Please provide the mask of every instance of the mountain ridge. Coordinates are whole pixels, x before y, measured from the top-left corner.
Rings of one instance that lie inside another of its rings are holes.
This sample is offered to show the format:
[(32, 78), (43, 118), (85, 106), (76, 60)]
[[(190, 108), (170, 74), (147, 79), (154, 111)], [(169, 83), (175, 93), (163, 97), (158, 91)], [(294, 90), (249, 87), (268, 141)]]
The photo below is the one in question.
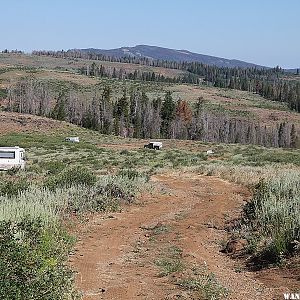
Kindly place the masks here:
[(120, 58), (125, 56), (134, 57), (142, 57), (155, 60), (165, 60), (179, 62), (197, 62), (206, 64), (210, 65), (214, 65), (218, 67), (232, 67), (230, 68), (239, 67), (245, 68), (254, 67), (264, 69), (269, 67), (256, 64), (236, 59), (231, 59), (192, 52), (184, 49), (174, 49), (161, 47), (157, 46), (143, 45), (137, 45), (133, 47), (127, 47), (127, 46), (118, 48), (110, 49), (85, 48), (83, 49), (71, 49), (67, 51), (80, 51), (86, 53), (98, 54)]

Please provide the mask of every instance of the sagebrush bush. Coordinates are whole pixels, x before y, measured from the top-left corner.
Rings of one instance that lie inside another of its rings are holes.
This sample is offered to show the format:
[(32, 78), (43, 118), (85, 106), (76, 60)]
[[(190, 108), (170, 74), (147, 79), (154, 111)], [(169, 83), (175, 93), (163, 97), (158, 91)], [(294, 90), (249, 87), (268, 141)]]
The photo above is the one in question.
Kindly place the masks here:
[(252, 200), (245, 207), (244, 211), (246, 219), (250, 222), (251, 233), (259, 240), (257, 248), (257, 255), (262, 255), (272, 261), (278, 261), (284, 255), (293, 252), (293, 242), (300, 240), (300, 171), (289, 171), (268, 179), (261, 180), (256, 187), (256, 191)]
[(148, 180), (150, 179), (148, 174), (144, 174), (139, 172), (135, 169), (122, 169), (116, 174), (119, 176), (126, 178), (130, 180), (134, 180), (138, 178), (142, 178), (144, 177), (146, 181), (150, 181)]
[(117, 175), (115, 176), (105, 175), (99, 177), (97, 181), (94, 185), (90, 186), (83, 185), (79, 186), (73, 186), (68, 189), (68, 202), (67, 206), (69, 211), (77, 212), (96, 211), (113, 211), (119, 208), (119, 207), (122, 202), (127, 203), (131, 203), (134, 199), (137, 193), (143, 190), (147, 185), (147, 180), (145, 176), (138, 175), (131, 178), (124, 175)]
[(9, 196), (5, 195), (0, 196), (0, 221), (9, 221), (20, 222), (25, 216), (31, 219), (40, 218), (45, 224), (50, 223), (57, 222), (64, 211), (66, 210), (69, 196), (68, 190), (60, 188), (53, 191), (45, 188), (32, 185), (28, 187), (28, 189), (20, 192), (16, 195)]
[(5, 195), (0, 196), (0, 220), (12, 220), (18, 222), (27, 216), (33, 219), (40, 218), (46, 223), (58, 222), (60, 218), (71, 212), (104, 211), (116, 210), (119, 206), (121, 202), (127, 203), (131, 203), (134, 199), (137, 193), (142, 190), (147, 186), (147, 177), (140, 175), (131, 178), (124, 175), (119, 175), (113, 176), (105, 175), (99, 177), (96, 183), (91, 185), (83, 184), (73, 184), (69, 186), (55, 186), (46, 187), (31, 185), (25, 190), (9, 196)]

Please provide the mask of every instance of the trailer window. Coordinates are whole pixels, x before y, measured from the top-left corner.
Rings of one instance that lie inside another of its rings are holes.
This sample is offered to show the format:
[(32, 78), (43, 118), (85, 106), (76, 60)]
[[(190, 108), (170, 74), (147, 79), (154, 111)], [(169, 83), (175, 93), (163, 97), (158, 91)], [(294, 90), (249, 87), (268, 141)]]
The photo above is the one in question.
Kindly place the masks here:
[(11, 151), (13, 152), (8, 152), (0, 151), (0, 159), (15, 159), (15, 152)]

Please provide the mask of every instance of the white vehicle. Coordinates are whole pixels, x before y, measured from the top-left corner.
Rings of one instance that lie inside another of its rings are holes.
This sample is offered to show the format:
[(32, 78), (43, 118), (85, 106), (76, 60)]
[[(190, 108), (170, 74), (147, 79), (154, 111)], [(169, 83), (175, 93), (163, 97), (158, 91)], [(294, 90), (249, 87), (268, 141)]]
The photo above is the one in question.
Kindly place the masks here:
[(144, 145), (144, 148), (152, 149), (156, 150), (160, 150), (162, 147), (162, 143), (160, 142), (152, 141), (148, 144)]
[(214, 151), (212, 150), (208, 150), (205, 152), (209, 155), (215, 154), (214, 153)]
[(25, 151), (24, 149), (17, 146), (13, 147), (0, 147), (0, 170), (7, 170), (13, 168), (17, 168), (24, 169), (26, 164), (25, 159)]
[(79, 143), (79, 137), (68, 137), (64, 140), (70, 142), (74, 142)]

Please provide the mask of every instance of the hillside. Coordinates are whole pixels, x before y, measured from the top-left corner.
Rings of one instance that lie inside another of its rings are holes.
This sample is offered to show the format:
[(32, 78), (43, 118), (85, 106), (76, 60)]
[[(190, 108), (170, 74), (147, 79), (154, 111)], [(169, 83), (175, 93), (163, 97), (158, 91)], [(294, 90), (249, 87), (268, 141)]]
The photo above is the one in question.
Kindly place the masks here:
[[(274, 231), (275, 221), (257, 233), (250, 225), (240, 228), (238, 222), (246, 200), (252, 201), (251, 191), (261, 177), (270, 185), (270, 192), (265, 185), (260, 194), (274, 212), (274, 198), (268, 202), (269, 193), (276, 191), (279, 179), (281, 189), (286, 188), (278, 200), (280, 208), (275, 217), (281, 217), (280, 230), (288, 230), (291, 224), (298, 226), (297, 219), (293, 217), (291, 223), (285, 221), (290, 214), (297, 215), (299, 211), (288, 205), (293, 205), (292, 196), (300, 194), (298, 188), (292, 189), (299, 175), (300, 157), (299, 150), (271, 149), (249, 145), (220, 145), (195, 141), (163, 140), (164, 149), (160, 152), (143, 149), (144, 140), (105, 135), (60, 121), (23, 114), (0, 112), (0, 145), (18, 145), (26, 149), (27, 168), (21, 172), (1, 173), (0, 192), (0, 219), (15, 224), (5, 230), (22, 231), (22, 220), (26, 220), (27, 235), (21, 240), (4, 234), (1, 243), (8, 243), (3, 249), (1, 258), (10, 262), (2, 266), (21, 266), (17, 271), (7, 268), (1, 276), (12, 284), (29, 270), (37, 270), (39, 281), (48, 283), (37, 286), (28, 283), (32, 290), (26, 290), (27, 295), (34, 292), (34, 296), (58, 292), (63, 295), (74, 295), (74, 274), (75, 286), (85, 300), (104, 296), (108, 299), (141, 299), (141, 295), (170, 299), (175, 295), (184, 299), (197, 299), (201, 296), (236, 300), (242, 297), (255, 300), (261, 297), (275, 299), (285, 291), (299, 289), (299, 259), (295, 256), (280, 267), (272, 265), (275, 253), (269, 256), (268, 268), (252, 270), (248, 263), (254, 258), (259, 258), (261, 245), (267, 245), (264, 251), (269, 251), (267, 242), (276, 240), (277, 236), (266, 230), (271, 227)], [(65, 143), (64, 138), (71, 135), (80, 136), (81, 143)], [(4, 285), (0, 291), (0, 295), (10, 295), (11, 291)], [(44, 268), (44, 259), (51, 267), (45, 273)], [(207, 149), (214, 149), (215, 154), (211, 156), (206, 154)], [(30, 240), (30, 250), (21, 246)], [(255, 267), (264, 267), (260, 261), (254, 261)], [(26, 260), (17, 253), (16, 249), (26, 254)], [(33, 239), (33, 231), (43, 242)], [(259, 216), (259, 220), (264, 220), (265, 209)], [(278, 249), (281, 259), (285, 250)], [(237, 247), (229, 248), (232, 242), (237, 243)], [(58, 231), (61, 225), (66, 231)], [(298, 238), (292, 236), (286, 242)], [(281, 199), (288, 190), (287, 198)], [(259, 245), (251, 244), (255, 240)], [(3, 130), (7, 125), (10, 130)], [(61, 263), (56, 265), (52, 261)]]
[(41, 133), (47, 134), (52, 133), (59, 132), (60, 134), (71, 129), (75, 127), (72, 124), (51, 119), (27, 114), (22, 114), (7, 112), (0, 112), (0, 135), (3, 135), (11, 133), (38, 133), (43, 134)]
[[(300, 121), (299, 114), (290, 110), (285, 103), (267, 100), (256, 94), (251, 92), (220, 88), (201, 84), (187, 84), (167, 82), (134, 80), (86, 75), (78, 70), (83, 67), (88, 68), (92, 62), (96, 67), (99, 62), (81, 59), (68, 59), (43, 56), (16, 54), (0, 54), (0, 105), (3, 109), (48, 116), (73, 123), (84, 127), (96, 129), (103, 133), (112, 133), (126, 137), (197, 139), (210, 142), (251, 143), (269, 146), (282, 147), (298, 145), (297, 138), (300, 132)], [(183, 71), (127, 63), (123, 64), (116, 62), (100, 62), (111, 68), (116, 69), (123, 65), (130, 73), (137, 68), (150, 68), (159, 74), (164, 73), (167, 77)], [(164, 121), (162, 111), (169, 92), (172, 110), (170, 122)], [(195, 112), (196, 106), (200, 109), (197, 116)], [(130, 117), (125, 125), (124, 116)], [(156, 109), (155, 103), (161, 103)], [(143, 101), (148, 101), (146, 107)], [(99, 100), (100, 106), (96, 105)]]
[(84, 53), (101, 54), (106, 56), (117, 57), (122, 57), (126, 56), (133, 57), (142, 57), (154, 60), (163, 60), (179, 62), (198, 62), (210, 65), (214, 65), (220, 67), (239, 67), (246, 68), (250, 67), (263, 68), (267, 68), (264, 66), (256, 65), (256, 64), (234, 59), (229, 59), (218, 57), (195, 53), (185, 50), (179, 50), (147, 45), (139, 45), (132, 47), (123, 47), (109, 50), (89, 48), (87, 49), (72, 49), (68, 51), (81, 51)]
[(173, 78), (187, 73), (187, 72), (180, 70), (157, 67), (142, 65), (122, 63), (113, 62), (105, 61), (90, 60), (77, 58), (71, 58), (67, 59), (45, 56), (41, 56), (21, 54), (12, 54), (0, 53), (0, 66), (1, 70), (14, 67), (17, 68), (22, 68), (45, 69), (55, 71), (69, 71), (77, 73), (80, 68), (85, 67), (94, 63), (101, 64), (109, 70), (116, 68), (117, 70), (122, 69), (128, 73), (138, 70), (142, 72), (151, 72)]

